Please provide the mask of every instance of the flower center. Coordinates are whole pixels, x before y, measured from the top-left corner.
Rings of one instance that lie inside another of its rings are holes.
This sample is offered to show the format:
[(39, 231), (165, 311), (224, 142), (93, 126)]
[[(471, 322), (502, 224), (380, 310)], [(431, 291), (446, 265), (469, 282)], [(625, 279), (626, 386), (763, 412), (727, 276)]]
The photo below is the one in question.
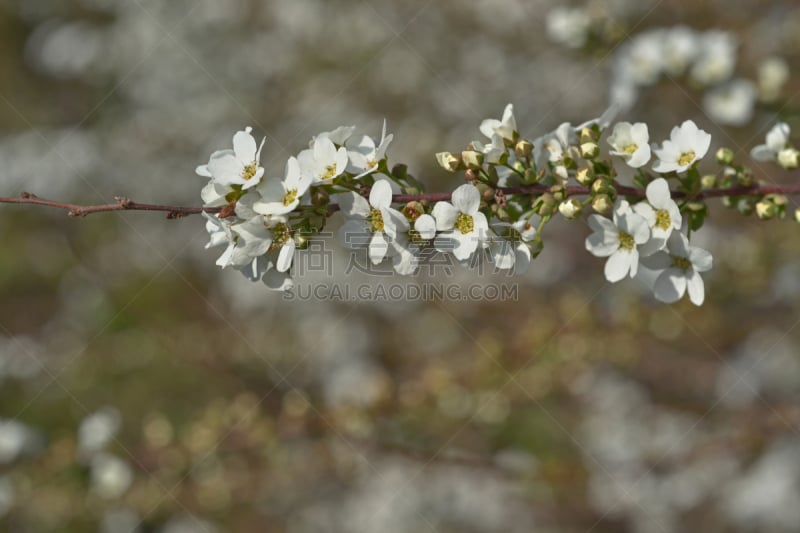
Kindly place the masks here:
[(462, 234), (466, 234), (471, 233), (474, 229), (474, 221), (472, 216), (464, 213), (459, 213), (456, 219), (455, 224), (455, 228), (459, 230)]
[(257, 171), (257, 166), (255, 162), (254, 162), (244, 168), (242, 175), (243, 179), (247, 181), (251, 179), (256, 175)]
[(690, 269), (693, 266), (690, 260), (686, 258), (677, 256), (672, 257), (673, 262), (673, 266), (680, 269), (685, 271)]
[(288, 206), (296, 201), (298, 193), (297, 189), (289, 189), (285, 194), (282, 202), (284, 206)]
[(691, 164), (695, 159), (696, 155), (695, 152), (690, 150), (690, 151), (683, 153), (678, 160), (679, 165), (683, 166)]
[(374, 168), (378, 166), (378, 163), (376, 159), (375, 158), (371, 158), (367, 160), (367, 167), (370, 168)]
[(668, 211), (663, 209), (656, 212), (656, 221), (655, 225), (663, 230), (667, 230), (671, 227), (672, 223), (670, 216)]
[(332, 179), (337, 173), (337, 166), (335, 163), (325, 167), (325, 175), (324, 173), (321, 177), (322, 181)]
[(623, 150), (624, 153), (630, 155), (634, 154), (638, 149), (639, 148), (637, 144), (631, 143), (624, 147)]
[(635, 240), (633, 236), (625, 232), (619, 232), (620, 248), (630, 251), (635, 248)]
[(374, 232), (384, 232), (384, 222), (382, 214), (380, 210), (376, 209), (371, 209), (370, 220)]
[(281, 247), (287, 243), (291, 237), (291, 232), (289, 228), (285, 223), (279, 223), (274, 226), (270, 230), (272, 234), (273, 242), (271, 248), (269, 249), (274, 250)]

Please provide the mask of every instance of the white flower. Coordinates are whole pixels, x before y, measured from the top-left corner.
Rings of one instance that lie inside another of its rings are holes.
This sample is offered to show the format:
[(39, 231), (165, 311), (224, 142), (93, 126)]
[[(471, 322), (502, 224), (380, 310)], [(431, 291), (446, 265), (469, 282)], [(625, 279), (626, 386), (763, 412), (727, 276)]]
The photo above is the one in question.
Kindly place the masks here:
[(359, 248), (368, 247), (369, 258), (373, 264), (378, 264), (388, 255), (394, 252), (395, 248), (389, 246), (397, 239), (398, 234), (408, 231), (409, 227), (408, 221), (403, 214), (391, 207), (392, 199), (392, 192), (390, 182), (385, 179), (378, 179), (370, 191), (369, 202), (356, 193), (347, 193), (339, 195), (339, 202), (340, 208), (347, 220), (340, 230), (340, 236), (345, 245), (351, 248)]
[(535, 213), (526, 218), (522, 217), (517, 221), (512, 224), (512, 228), (519, 234), (521, 240), (526, 243), (532, 241), (535, 237), (541, 222), (541, 217)]
[(680, 127), (674, 127), (671, 132), (670, 139), (665, 141), (660, 149), (655, 149), (655, 153), (659, 160), (653, 165), (653, 170), (658, 173), (679, 172), (684, 172), (696, 162), (704, 157), (710, 147), (711, 135), (699, 129), (693, 121), (685, 120)]
[(216, 184), (213, 179), (201, 190), (201, 197), (205, 207), (223, 207), (229, 203), (227, 197), (230, 193), (235, 192), (233, 188), (227, 185)]
[(311, 183), (310, 175), (302, 173), (297, 158), (291, 157), (287, 162), (283, 180), (266, 180), (257, 190), (262, 198), (255, 202), (252, 207), (255, 212), (264, 215), (283, 215), (292, 212), (299, 204), (301, 198), (308, 189)]
[(651, 229), (651, 239), (641, 247), (640, 252), (642, 256), (647, 256), (663, 247), (673, 230), (681, 230), (682, 218), (678, 204), (671, 198), (671, 193), (667, 181), (663, 178), (659, 178), (649, 183), (646, 189), (647, 202), (640, 202), (633, 206), (633, 211), (645, 219)]
[(232, 223), (225, 219), (221, 219), (204, 211), (203, 215), (207, 220), (206, 228), (210, 236), (210, 240), (206, 248), (221, 246), (227, 247), (215, 264), (223, 268), (230, 266), (239, 267), (248, 264), (256, 257), (265, 254), (271, 245), (272, 235), (263, 223), (263, 217), (259, 216), (244, 222)]
[(487, 138), (492, 139), (497, 134), (505, 140), (513, 142), (517, 134), (517, 126), (514, 114), (513, 104), (509, 103), (505, 108), (503, 115), (501, 120), (493, 119), (485, 119), (480, 126), (480, 130)]
[(591, 19), (588, 13), (582, 8), (555, 7), (548, 12), (546, 16), (546, 31), (549, 38), (557, 43), (570, 48), (580, 48), (586, 43), (589, 27), (591, 23)]
[(387, 135), (386, 131), (387, 127), (386, 120), (384, 120), (380, 142), (376, 145), (374, 140), (370, 137), (365, 135), (358, 137), (349, 139), (346, 144), (349, 157), (349, 165), (347, 169), (351, 173), (356, 174), (355, 180), (377, 170), (381, 161), (386, 158), (386, 151), (393, 138), (392, 134)]
[(456, 189), (451, 196), (452, 203), (443, 201), (436, 204), (433, 209), (433, 216), (436, 222), (436, 230), (440, 232), (434, 240), (434, 247), (441, 252), (452, 252), (456, 258), (461, 261), (468, 259), (477, 249), (479, 245), (487, 239), (489, 227), (485, 215), (479, 211), (480, 203), (480, 193), (474, 185), (464, 184)]
[(408, 235), (398, 233), (393, 244), (395, 253), (392, 257), (393, 265), (396, 272), (401, 275), (410, 275), (416, 272), (420, 261), (419, 256), (422, 246), (435, 237), (436, 233), (436, 223), (434, 218), (428, 214), (422, 214), (415, 219), (410, 225)]
[(704, 86), (713, 85), (728, 80), (735, 70), (736, 62), (737, 41), (733, 35), (723, 31), (716, 30), (705, 32), (700, 39), (699, 53), (691, 70), (691, 76), (694, 81)]
[(313, 147), (313, 143), (320, 138), (329, 138), (336, 146), (343, 146), (352, 135), (355, 130), (355, 126), (341, 126), (330, 132), (323, 132), (314, 137), (309, 147)]
[(473, 141), (471, 144), (474, 149), (484, 155), (484, 161), (489, 164), (499, 164), (508, 151), (503, 138), (500, 134), (494, 133), (491, 137), (491, 143), (485, 144), (480, 141)]
[(790, 128), (787, 123), (779, 122), (766, 134), (766, 144), (754, 147), (751, 152), (751, 157), (758, 161), (777, 161), (779, 153), (789, 145)]
[(327, 184), (345, 172), (348, 162), (348, 151), (343, 147), (337, 148), (332, 140), (326, 136), (318, 136), (312, 143), (311, 148), (302, 151), (297, 157), (301, 174), (310, 176), (313, 184)]
[(233, 138), (233, 150), (228, 149), (219, 151), (213, 153), (207, 165), (197, 167), (196, 172), (200, 176), (212, 178), (214, 182), (220, 185), (241, 185), (243, 190), (258, 185), (265, 172), (259, 161), (265, 140), (265, 137), (258, 147), (255, 140), (251, 133), (252, 128), (248, 127), (244, 130), (237, 132)]
[(715, 88), (706, 93), (703, 100), (703, 107), (712, 119), (722, 124), (740, 126), (749, 122), (752, 117), (756, 100), (756, 89), (754, 83), (745, 79), (737, 79)]
[(627, 122), (621, 122), (616, 124), (608, 140), (613, 149), (610, 154), (622, 157), (631, 168), (640, 168), (649, 162), (651, 155), (651, 151), (649, 143), (649, 134), (647, 124), (641, 123), (631, 124)]
[(592, 215), (588, 218), (588, 222), (594, 233), (585, 240), (586, 249), (597, 257), (608, 257), (604, 270), (606, 279), (613, 283), (620, 281), (627, 275), (634, 277), (638, 271), (639, 255), (638, 248), (649, 240), (650, 232), (645, 219), (639, 215), (631, 211), (627, 202), (621, 202), (613, 214), (613, 221), (600, 215)]
[(712, 269), (712, 256), (708, 251), (695, 247), (690, 246), (687, 237), (679, 232), (674, 232), (667, 242), (667, 251), (659, 252), (643, 260), (643, 265), (654, 270), (662, 270), (655, 282), (654, 288), (655, 296), (658, 300), (667, 303), (672, 303), (681, 299), (687, 290), (691, 301), (696, 305), (701, 305), (704, 300), (704, 283), (699, 273)]
[(652, 31), (637, 35), (631, 40), (626, 53), (620, 56), (620, 63), (617, 68), (619, 75), (639, 86), (655, 84), (663, 70), (664, 53), (662, 35), (660, 31)]
[(759, 67), (758, 74), (758, 90), (760, 98), (766, 102), (773, 102), (778, 98), (784, 85), (789, 78), (790, 71), (786, 61), (779, 57), (770, 57), (763, 62)]
[(292, 229), (286, 216), (276, 216), (274, 217), (259, 217), (263, 226), (269, 230), (270, 236), (270, 243), (267, 251), (273, 256), (275, 269), (280, 273), (287, 272), (292, 265), (296, 246)]
[(679, 25), (666, 30), (664, 36), (664, 66), (666, 71), (673, 76), (679, 76), (683, 74), (691, 62), (695, 59), (698, 49), (698, 38), (695, 31), (683, 25)]

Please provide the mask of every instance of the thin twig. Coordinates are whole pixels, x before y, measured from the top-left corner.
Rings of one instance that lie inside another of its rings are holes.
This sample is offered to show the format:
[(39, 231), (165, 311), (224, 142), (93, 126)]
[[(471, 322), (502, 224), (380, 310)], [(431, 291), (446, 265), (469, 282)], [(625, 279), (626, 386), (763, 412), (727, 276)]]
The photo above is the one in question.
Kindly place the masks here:
[[(124, 197), (115, 197), (115, 203), (96, 205), (83, 205), (67, 203), (44, 199), (30, 193), (22, 192), (18, 198), (0, 197), (0, 204), (17, 204), (36, 205), (65, 210), (70, 217), (83, 217), (97, 213), (120, 211), (145, 211), (164, 212), (169, 219), (181, 218), (186, 216), (205, 212), (213, 214), (229, 212), (228, 207), (203, 207), (167, 205), (140, 203)], [(697, 200), (729, 196), (761, 196), (770, 194), (793, 195), (800, 195), (800, 185), (754, 185), (747, 187), (741, 186), (735, 187), (703, 190), (690, 197)], [(425, 201), (432, 202), (451, 200), (451, 193), (426, 193), (422, 194), (398, 194), (393, 196), (393, 203), (405, 203), (413, 201)], [(549, 192), (551, 188), (545, 185), (532, 185), (528, 186), (497, 188), (507, 195), (534, 195)], [(641, 198), (645, 197), (645, 189), (626, 186), (615, 185), (615, 189), (620, 195)], [(568, 196), (583, 196), (591, 194), (591, 188), (586, 186), (569, 186), (564, 190)], [(687, 194), (682, 191), (672, 191), (673, 198), (687, 198)], [(339, 207), (335, 204), (330, 204), (329, 213), (335, 212)]]

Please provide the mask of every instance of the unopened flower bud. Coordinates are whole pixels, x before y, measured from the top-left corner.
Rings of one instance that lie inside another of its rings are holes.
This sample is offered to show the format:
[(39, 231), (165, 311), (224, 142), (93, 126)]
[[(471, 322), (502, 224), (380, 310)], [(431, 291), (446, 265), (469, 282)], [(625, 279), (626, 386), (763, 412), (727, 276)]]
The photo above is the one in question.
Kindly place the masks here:
[(785, 148), (778, 153), (778, 161), (780, 165), (784, 168), (788, 170), (795, 169), (800, 165), (800, 152), (793, 148)]
[(531, 184), (539, 182), (539, 174), (530, 168), (525, 170), (523, 179), (526, 184)]
[(588, 142), (582, 144), (580, 148), (580, 153), (583, 158), (590, 160), (596, 158), (599, 154), (599, 147), (596, 143), (592, 142)]
[(796, 221), (796, 222), (800, 223), (800, 208), (798, 208), (795, 210), (794, 217)]
[(755, 210), (758, 217), (763, 220), (767, 220), (771, 219), (775, 217), (777, 213), (777, 206), (771, 202), (765, 199), (758, 202), (755, 207)]
[(754, 183), (754, 179), (752, 174), (749, 169), (744, 169), (737, 174), (737, 180), (739, 184), (746, 187), (751, 187)]
[(445, 170), (449, 172), (454, 172), (458, 171), (461, 167), (461, 159), (453, 153), (447, 152), (441, 152), (436, 154), (437, 161), (441, 167)]
[(529, 141), (525, 140), (521, 140), (516, 144), (515, 149), (515, 153), (517, 157), (522, 158), (526, 158), (531, 156), (533, 149), (533, 144)]
[(500, 220), (506, 222), (510, 220), (510, 217), (508, 212), (504, 207), (498, 206), (496, 213), (496, 217)]
[(295, 234), (293, 238), (295, 242), (296, 247), (300, 249), (304, 249), (307, 247), (308, 243), (308, 238), (304, 235), (298, 232)]
[(577, 199), (573, 198), (569, 198), (559, 204), (558, 209), (561, 215), (570, 220), (577, 218), (581, 214), (582, 208), (581, 203)]
[(576, 179), (581, 185), (588, 186), (593, 183), (595, 178), (594, 171), (591, 167), (582, 167), (577, 170), (576, 175)]
[(715, 188), (717, 183), (717, 179), (715, 175), (705, 175), (701, 177), (701, 188), (705, 190)]
[(766, 199), (770, 201), (774, 204), (779, 207), (783, 207), (788, 204), (788, 200), (787, 196), (779, 194), (771, 194), (766, 196)]
[(579, 138), (581, 144), (588, 143), (592, 143), (592, 142), (596, 143), (599, 138), (598, 132), (596, 132), (593, 128), (587, 127), (583, 127), (580, 133), (580, 140)]
[(591, 187), (593, 193), (598, 194), (613, 194), (614, 190), (610, 183), (607, 179), (603, 178), (598, 178), (593, 182)]
[(555, 199), (552, 195), (548, 193), (543, 193), (537, 200), (534, 205), (535, 210), (537, 208), (538, 215), (545, 216), (553, 214), (555, 208), (557, 204)]
[(478, 176), (477, 172), (473, 169), (467, 169), (465, 172), (465, 181), (469, 182), (473, 182), (477, 181), (478, 177)]
[(566, 199), (566, 193), (564, 185), (554, 185), (550, 188), (550, 192), (553, 196), (556, 201), (561, 201)]
[(734, 152), (730, 149), (725, 147), (721, 147), (716, 153), (716, 157), (717, 161), (720, 165), (729, 165), (733, 162), (734, 156)]
[(600, 214), (605, 214), (610, 213), (613, 207), (613, 203), (610, 198), (607, 194), (601, 194), (594, 197), (592, 204), (593, 210)]
[(416, 201), (410, 201), (402, 208), (402, 212), (407, 219), (413, 222), (420, 216), (424, 213), (424, 208), (420, 202)]
[(524, 173), (526, 169), (525, 164), (521, 161), (518, 160), (514, 162), (513, 166), (514, 170), (518, 173)]
[(472, 169), (478, 169), (482, 167), (484, 159), (484, 155), (483, 154), (473, 150), (467, 150), (462, 152), (462, 160), (464, 164), (467, 168)]

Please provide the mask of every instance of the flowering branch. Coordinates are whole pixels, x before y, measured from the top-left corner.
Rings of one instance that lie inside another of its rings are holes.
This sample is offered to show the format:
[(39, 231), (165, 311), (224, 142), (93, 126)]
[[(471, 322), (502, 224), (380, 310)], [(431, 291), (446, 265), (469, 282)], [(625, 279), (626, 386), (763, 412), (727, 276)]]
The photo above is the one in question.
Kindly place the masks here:
[[(28, 192), (22, 192), (18, 198), (10, 197), (0, 197), (0, 204), (18, 204), (37, 205), (66, 210), (69, 217), (85, 217), (92, 214), (120, 211), (136, 211), (165, 212), (168, 219), (177, 219), (205, 212), (211, 214), (221, 214), (225, 207), (205, 207), (152, 204), (137, 202), (125, 197), (115, 197), (115, 204), (81, 205), (45, 199)], [(800, 185), (773, 185), (757, 184), (757, 185), (710, 189), (689, 195), (684, 191), (676, 190), (670, 191), (673, 199), (689, 198), (698, 200), (731, 196), (800, 195)], [(436, 193), (404, 194), (396, 194), (392, 196), (392, 203), (451, 201), (452, 192)], [(534, 185), (515, 187), (498, 187), (496, 191), (508, 195), (540, 195), (551, 191), (551, 187), (544, 185)], [(615, 184), (615, 189), (619, 195), (634, 198), (645, 198), (647, 193), (644, 189)], [(590, 186), (571, 186), (564, 189), (568, 196), (585, 196), (593, 194)], [(329, 204), (328, 208), (331, 213), (339, 210), (339, 204)], [(365, 189), (363, 196), (368, 197), (369, 189)]]

